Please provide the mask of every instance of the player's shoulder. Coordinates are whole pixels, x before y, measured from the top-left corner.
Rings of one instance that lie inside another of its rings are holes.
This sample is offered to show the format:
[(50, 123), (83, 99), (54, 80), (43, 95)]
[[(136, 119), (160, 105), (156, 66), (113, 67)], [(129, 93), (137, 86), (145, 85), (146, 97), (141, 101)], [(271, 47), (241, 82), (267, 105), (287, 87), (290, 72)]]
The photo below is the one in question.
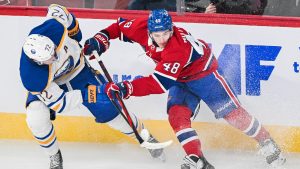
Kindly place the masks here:
[(44, 90), (47, 86), (51, 77), (50, 72), (49, 74), (50, 69), (49, 65), (39, 65), (34, 62), (27, 57), (27, 56), (22, 49), (22, 52), (20, 62), (20, 68), (19, 68), (21, 80), (23, 84), (23, 85), (28, 91), (33, 92), (40, 92)]
[(119, 16), (118, 21), (119, 25), (124, 28), (130, 28), (137, 29), (143, 27), (141, 28), (147, 27), (147, 18), (144, 17), (132, 19), (128, 19), (120, 17)]
[(172, 36), (173, 41), (177, 41), (175, 42), (180, 43), (184, 45), (186, 43), (187, 43), (185, 36), (190, 34), (184, 29), (179, 27), (173, 26), (173, 38)]
[[(191, 50), (191, 45), (189, 44), (185, 38), (186, 32), (183, 32), (181, 35), (180, 32), (178, 29), (174, 29), (174, 34), (169, 41), (167, 45), (164, 49), (162, 53), (162, 56), (164, 60), (181, 60), (186, 58), (190, 56), (189, 55)], [(184, 56), (186, 57), (183, 57)]]
[(187, 41), (185, 37), (187, 34), (186, 32), (182, 32), (177, 29), (174, 28), (173, 36), (170, 39), (164, 51), (169, 53), (170, 52), (175, 52), (177, 51), (182, 52), (188, 50), (190, 49), (188, 48), (190, 45)]
[(32, 29), (30, 33), (28, 34), (38, 34), (46, 36), (52, 40), (56, 46), (60, 46), (59, 45), (63, 39), (68, 33), (67, 30), (62, 23), (61, 23), (55, 19), (49, 19), (47, 20), (41, 24)]

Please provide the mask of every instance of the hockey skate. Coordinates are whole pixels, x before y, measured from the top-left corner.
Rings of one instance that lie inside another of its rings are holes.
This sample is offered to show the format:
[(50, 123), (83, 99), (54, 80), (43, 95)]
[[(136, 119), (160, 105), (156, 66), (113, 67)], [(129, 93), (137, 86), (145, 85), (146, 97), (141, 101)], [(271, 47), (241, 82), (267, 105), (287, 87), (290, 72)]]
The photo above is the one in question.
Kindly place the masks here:
[(262, 155), (266, 158), (266, 162), (269, 164), (274, 168), (282, 168), (283, 165), (286, 161), (286, 159), (283, 155), (280, 149), (276, 143), (272, 139), (268, 139), (261, 143), (260, 144), (260, 149), (258, 153)]
[[(149, 152), (153, 158), (158, 159), (164, 162), (166, 161), (166, 157), (164, 152), (163, 149), (148, 149)], [(151, 134), (148, 140), (148, 142), (153, 143), (158, 143), (158, 142)]]
[(50, 157), (50, 169), (63, 169), (63, 161), (60, 149), (57, 153), (51, 156)]
[(181, 169), (215, 169), (215, 167), (210, 164), (204, 157), (199, 157), (193, 154), (190, 155), (184, 157), (186, 158), (182, 159), (184, 160), (184, 164), (181, 165)]

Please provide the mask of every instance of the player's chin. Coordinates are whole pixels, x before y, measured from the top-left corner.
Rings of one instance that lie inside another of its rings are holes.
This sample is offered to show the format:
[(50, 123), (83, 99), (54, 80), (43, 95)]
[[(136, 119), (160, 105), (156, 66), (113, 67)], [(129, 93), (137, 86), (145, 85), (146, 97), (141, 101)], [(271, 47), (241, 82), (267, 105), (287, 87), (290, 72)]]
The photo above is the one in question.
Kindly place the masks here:
[(163, 44), (159, 44), (157, 45), (161, 48), (164, 48), (165, 47), (167, 43), (161, 43)]

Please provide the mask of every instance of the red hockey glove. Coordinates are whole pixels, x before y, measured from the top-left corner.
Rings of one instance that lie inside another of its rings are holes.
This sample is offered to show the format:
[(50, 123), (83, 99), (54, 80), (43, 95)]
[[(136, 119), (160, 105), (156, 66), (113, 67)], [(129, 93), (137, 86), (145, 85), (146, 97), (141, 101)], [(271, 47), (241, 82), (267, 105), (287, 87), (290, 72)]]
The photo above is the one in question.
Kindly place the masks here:
[(91, 55), (94, 50), (96, 50), (99, 55), (99, 56), (103, 53), (108, 49), (110, 44), (109, 39), (109, 38), (105, 33), (99, 32), (95, 35), (95, 36), (85, 41), (84, 48), (83, 52), (84, 52), (85, 55)]
[(116, 99), (116, 94), (118, 94), (124, 99), (128, 99), (131, 95), (133, 91), (132, 84), (128, 81), (122, 81), (124, 82), (116, 83), (107, 83), (103, 85), (103, 88), (106, 93), (110, 99)]

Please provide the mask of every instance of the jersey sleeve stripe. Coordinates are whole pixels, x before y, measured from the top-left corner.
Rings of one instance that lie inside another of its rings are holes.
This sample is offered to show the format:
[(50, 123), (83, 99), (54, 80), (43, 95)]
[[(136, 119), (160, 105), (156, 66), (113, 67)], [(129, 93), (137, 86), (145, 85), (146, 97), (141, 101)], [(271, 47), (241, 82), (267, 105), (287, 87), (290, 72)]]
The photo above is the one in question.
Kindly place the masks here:
[(59, 44), (56, 49), (56, 52), (61, 50), (59, 49), (61, 48), (64, 41), (66, 35), (68, 35), (68, 32), (66, 28), (64, 26), (64, 32), (59, 43)]
[(72, 29), (68, 31), (68, 35), (71, 36), (72, 36), (76, 35), (79, 31), (80, 29), (79, 28), (79, 24), (77, 20), (75, 18), (75, 25), (73, 29), (72, 27)]
[(55, 107), (56, 104), (61, 101), (64, 96), (65, 96), (65, 92), (62, 92), (62, 93), (56, 101), (52, 102), (46, 106), (50, 108)]
[(63, 102), (63, 104), (61, 108), (57, 113), (61, 113), (65, 108), (66, 104), (66, 97), (64, 97)]
[(117, 20), (119, 25), (121, 25), (124, 21), (125, 23), (126, 19), (119, 17), (118, 20)]
[(126, 42), (133, 43), (133, 41), (127, 37), (121, 32), (120, 39), (122, 41)]
[(153, 75), (153, 78), (161, 85), (159, 86), (163, 86), (162, 90), (163, 89), (166, 93), (166, 89), (167, 90), (174, 85), (175, 82), (176, 84), (176, 80), (170, 79), (160, 75), (161, 74), (157, 74), (156, 71)]
[(166, 78), (171, 80), (176, 81), (177, 79), (177, 78), (167, 75), (157, 71), (154, 71), (154, 73)]
[(186, 64), (183, 66), (185, 67), (189, 65), (192, 61), (193, 52), (193, 48), (191, 47), (190, 55), (188, 60)]
[(151, 75), (151, 76), (159, 85), (161, 89), (165, 92), (167, 91), (167, 90), (161, 82), (160, 82), (155, 74)]
[(124, 41), (124, 34), (121, 32), (120, 40), (123, 41)]
[(58, 104), (51, 109), (56, 112), (57, 112), (57, 111), (61, 106), (61, 104)]

